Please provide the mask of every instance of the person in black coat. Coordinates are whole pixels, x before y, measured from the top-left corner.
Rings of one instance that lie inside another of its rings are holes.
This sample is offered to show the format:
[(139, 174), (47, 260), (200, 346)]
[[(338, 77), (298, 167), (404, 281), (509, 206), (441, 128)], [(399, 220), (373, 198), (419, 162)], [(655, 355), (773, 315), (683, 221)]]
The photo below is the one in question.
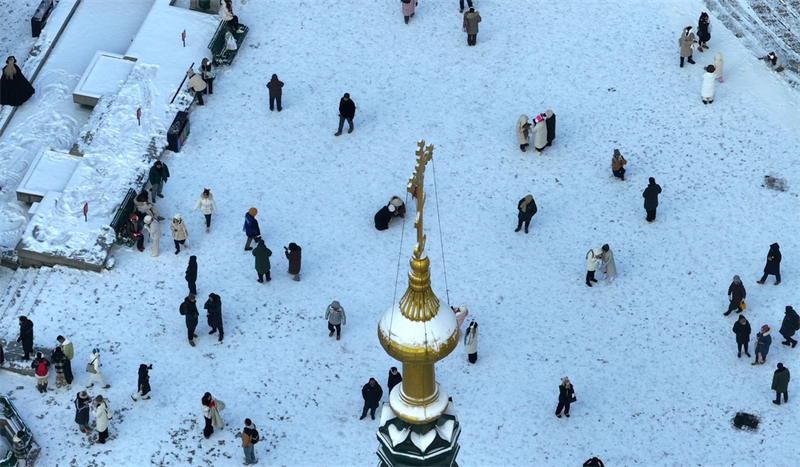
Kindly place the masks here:
[(197, 326), (199, 314), (196, 304), (195, 296), (193, 294), (189, 294), (181, 305), (180, 308), (180, 314), (184, 316), (188, 333), (188, 339), (191, 346), (195, 348), (195, 344), (192, 339), (198, 337), (194, 332)]
[(724, 316), (730, 315), (733, 310), (738, 310), (735, 312), (740, 313), (742, 310), (741, 303), (746, 297), (746, 291), (738, 275), (735, 275), (731, 284), (728, 290), (728, 297), (730, 301), (728, 309), (724, 314)]
[(279, 80), (276, 74), (273, 74), (270, 81), (266, 86), (269, 91), (269, 102), (270, 110), (273, 111), (274, 109), (274, 105), (277, 104), (277, 109), (279, 113), (282, 109), (281, 101), (282, 93), (282, 88), (285, 84)]
[(776, 275), (776, 280), (774, 285), (778, 285), (781, 281), (780, 264), (782, 257), (781, 253), (779, 249), (779, 244), (774, 243), (770, 245), (770, 249), (767, 256), (767, 262), (764, 268), (764, 273), (761, 279), (756, 283), (764, 284), (769, 274), (770, 275)]
[(570, 405), (573, 400), (574, 394), (574, 389), (567, 376), (561, 379), (562, 383), (559, 387), (558, 405), (555, 413), (558, 418), (561, 418), (561, 411), (564, 410), (564, 415), (569, 418)]
[(749, 342), (751, 331), (751, 325), (746, 319), (744, 315), (740, 315), (738, 319), (733, 326), (733, 332), (736, 336), (737, 348), (738, 352), (737, 357), (740, 358), (743, 350), (747, 357), (751, 357), (748, 350)]
[(144, 400), (149, 400), (150, 396), (147, 395), (151, 389), (149, 381), (149, 370), (152, 369), (152, 365), (140, 364), (138, 372), (137, 394), (130, 395), (134, 402), (136, 402), (140, 396)]
[(136, 246), (139, 251), (142, 252), (144, 251), (144, 238), (141, 225), (139, 222), (139, 216), (136, 214), (132, 214), (126, 223), (126, 229), (131, 239), (136, 242)]
[(704, 49), (708, 49), (707, 42), (711, 39), (710, 28), (710, 20), (708, 15), (706, 12), (702, 12), (698, 21), (698, 25), (697, 29), (698, 33), (697, 37), (698, 43), (698, 51), (702, 52)]
[(374, 218), (375, 228), (380, 231), (387, 230), (390, 222), (393, 216), (392, 215), (396, 208), (393, 205), (389, 204), (380, 209), (375, 215)]
[(656, 212), (658, 204), (658, 196), (662, 191), (661, 187), (656, 182), (654, 178), (650, 176), (648, 187), (643, 191), (644, 207), (647, 213), (647, 217), (646, 218), (647, 222), (653, 222), (656, 218)]
[(550, 109), (545, 112), (546, 121), (545, 119), (547, 134), (547, 145), (548, 147), (552, 145), (552, 143), (556, 136), (556, 115)]
[(26, 102), (35, 92), (35, 90), (28, 80), (23, 75), (20, 69), (16, 64), (16, 60), (14, 56), (8, 56), (6, 64), (0, 76), (0, 105), (19, 106)]
[(402, 376), (396, 367), (392, 367), (389, 372), (388, 377), (387, 385), (389, 394), (392, 390), (397, 384), (402, 383)]
[(532, 195), (529, 194), (518, 202), (518, 224), (514, 232), (518, 232), (521, 230), (524, 222), (525, 233), (527, 234), (529, 230), (529, 226), (533, 216), (537, 213), (538, 209)]
[(30, 360), (30, 355), (33, 351), (33, 342), (34, 338), (33, 331), (33, 322), (29, 320), (26, 316), (20, 316), (19, 318), (20, 332), (17, 341), (22, 343), (24, 353), (23, 360)]
[(210, 293), (208, 299), (204, 305), (204, 307), (207, 311), (207, 321), (210, 328), (211, 326), (211, 331), (209, 331), (209, 335), (213, 334), (219, 330), (219, 337), (218, 341), (222, 343), (224, 334), (221, 310), (221, 298), (216, 293)]
[(356, 107), (354, 103), (350, 98), (349, 93), (345, 93), (343, 97), (340, 99), (339, 110), (339, 123), (338, 130), (335, 136), (340, 136), (342, 133), (344, 122), (347, 121), (349, 125), (348, 133), (353, 133), (353, 119), (355, 115)]
[(796, 311), (790, 306), (785, 306), (785, 314), (779, 333), (786, 339), (781, 343), (784, 345), (789, 345), (793, 348), (797, 345), (798, 341), (792, 338), (796, 331), (800, 330), (800, 317)]
[(364, 405), (360, 419), (363, 420), (366, 416), (368, 408), (370, 410), (371, 419), (375, 420), (375, 411), (378, 406), (383, 394), (382, 388), (380, 386), (374, 378), (370, 378), (369, 382), (362, 387), (362, 396), (364, 400)]
[(187, 282), (190, 294), (195, 295), (197, 294), (196, 290), (197, 270), (198, 268), (195, 255), (190, 256), (188, 265), (185, 274), (185, 279)]
[(82, 433), (90, 432), (91, 428), (89, 428), (91, 399), (88, 395), (85, 390), (78, 393), (74, 401), (74, 405), (76, 410), (75, 417), (75, 421), (79, 426)]

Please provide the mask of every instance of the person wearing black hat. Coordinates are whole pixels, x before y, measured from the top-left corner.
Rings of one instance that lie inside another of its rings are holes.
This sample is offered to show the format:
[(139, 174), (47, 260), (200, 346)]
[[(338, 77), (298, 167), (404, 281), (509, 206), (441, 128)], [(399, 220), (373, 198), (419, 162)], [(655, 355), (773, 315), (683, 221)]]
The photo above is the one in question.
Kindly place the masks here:
[(344, 122), (347, 121), (349, 125), (348, 133), (352, 133), (354, 129), (353, 124), (353, 120), (355, 115), (356, 107), (354, 103), (350, 98), (349, 93), (345, 93), (343, 97), (340, 99), (339, 110), (339, 123), (338, 130), (335, 136), (340, 136), (342, 133)]
[(656, 212), (658, 204), (658, 196), (662, 191), (661, 187), (656, 182), (654, 178), (650, 176), (648, 187), (643, 191), (644, 207), (647, 213), (646, 221), (652, 223), (656, 218)]
[(777, 405), (781, 405), (780, 398), (782, 393), (785, 402), (788, 402), (788, 385), (790, 381), (790, 371), (781, 363), (777, 363), (777, 369), (774, 373), (773, 377), (772, 388), (776, 393), (776, 399), (772, 402)]
[(763, 285), (769, 275), (775, 275), (776, 279), (774, 285), (778, 285), (781, 281), (780, 266), (782, 256), (779, 248), (779, 244), (775, 243), (770, 245), (770, 249), (767, 256), (767, 262), (764, 268), (764, 273), (761, 279), (756, 282)]
[(800, 330), (800, 317), (796, 311), (790, 306), (785, 306), (785, 316), (780, 327), (779, 332), (785, 339), (782, 343), (784, 345), (790, 346), (793, 348), (797, 345), (798, 341), (792, 338), (796, 331)]

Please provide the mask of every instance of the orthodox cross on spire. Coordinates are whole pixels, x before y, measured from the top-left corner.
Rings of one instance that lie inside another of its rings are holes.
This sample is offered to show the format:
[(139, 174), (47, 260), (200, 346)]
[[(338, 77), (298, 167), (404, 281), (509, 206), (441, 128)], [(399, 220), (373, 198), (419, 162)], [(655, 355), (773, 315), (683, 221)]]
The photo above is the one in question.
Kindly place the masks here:
[(423, 231), (423, 209), (426, 196), (423, 189), (424, 185), (424, 174), (427, 163), (432, 159), (433, 145), (425, 146), (425, 140), (417, 142), (417, 149), (416, 154), (417, 158), (417, 162), (413, 176), (409, 180), (407, 190), (417, 201), (416, 215), (414, 223), (417, 233), (417, 243), (414, 249), (414, 257), (418, 259), (423, 255), (426, 238)]

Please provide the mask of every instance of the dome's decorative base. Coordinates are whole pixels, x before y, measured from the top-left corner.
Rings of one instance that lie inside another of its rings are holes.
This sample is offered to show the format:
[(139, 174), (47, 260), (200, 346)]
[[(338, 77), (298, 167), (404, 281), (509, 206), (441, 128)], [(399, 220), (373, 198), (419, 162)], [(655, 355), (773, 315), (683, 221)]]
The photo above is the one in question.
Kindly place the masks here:
[(425, 425), (413, 425), (398, 418), (389, 404), (384, 404), (381, 413), (381, 425), (377, 434), (380, 445), (377, 454), (380, 460), (379, 467), (412, 467), (423, 466), (458, 467), (456, 459), (459, 449), (458, 440), (461, 430), (452, 402), (448, 402), (446, 409), (440, 418)]

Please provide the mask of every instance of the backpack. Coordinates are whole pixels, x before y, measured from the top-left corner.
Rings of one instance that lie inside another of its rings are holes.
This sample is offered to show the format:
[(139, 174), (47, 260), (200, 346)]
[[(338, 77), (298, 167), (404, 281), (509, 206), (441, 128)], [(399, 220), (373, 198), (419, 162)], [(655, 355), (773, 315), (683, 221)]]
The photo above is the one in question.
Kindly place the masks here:
[(251, 430), (252, 432), (250, 436), (251, 438), (251, 443), (255, 445), (256, 444), (259, 442), (260, 438), (259, 432), (255, 428)]
[(47, 375), (47, 367), (46, 369), (47, 360), (43, 359), (42, 360), (38, 362), (37, 368), (35, 372), (37, 376), (43, 376)]

